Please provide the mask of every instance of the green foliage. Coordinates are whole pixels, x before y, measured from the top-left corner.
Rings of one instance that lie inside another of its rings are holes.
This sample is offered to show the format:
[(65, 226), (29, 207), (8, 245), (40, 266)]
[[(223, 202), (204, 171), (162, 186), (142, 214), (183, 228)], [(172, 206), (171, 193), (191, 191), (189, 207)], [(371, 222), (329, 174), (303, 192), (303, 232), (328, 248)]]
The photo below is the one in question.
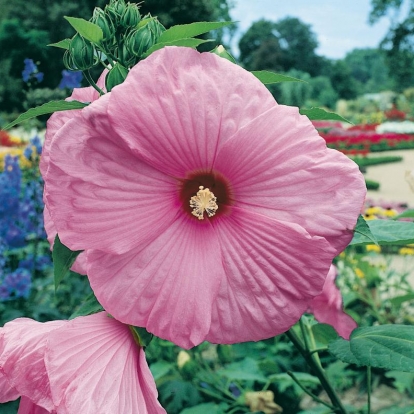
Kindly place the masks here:
[(41, 115), (50, 114), (58, 111), (62, 111), (76, 109), (81, 109), (87, 106), (89, 104), (80, 102), (74, 100), (70, 101), (66, 101), (52, 101), (44, 104), (39, 107), (29, 109), (29, 110), (19, 116), (17, 119), (3, 127), (4, 131), (5, 130), (9, 129), (18, 124), (29, 119), (37, 117)]
[(348, 53), (344, 59), (344, 63), (349, 67), (352, 77), (355, 81), (358, 94), (379, 92), (384, 90), (391, 89), (392, 85), (386, 64), (386, 58), (385, 54), (382, 50), (374, 48), (366, 48), (362, 49), (355, 49)]
[(365, 366), (408, 372), (414, 372), (414, 327), (405, 325), (384, 325), (370, 327), (358, 328), (352, 332), (349, 342), (341, 338), (334, 341), (329, 344), (329, 351), (336, 357), (344, 362)]
[(390, 163), (399, 162), (404, 158), (400, 156), (378, 156), (376, 157), (351, 157), (352, 160), (360, 167), (365, 167), (369, 166), (385, 164)]
[(58, 235), (56, 235), (54, 243), (52, 256), (53, 258), (54, 269), (54, 273), (55, 289), (57, 289), (60, 283), (69, 271), (74, 262), (76, 258), (82, 251), (72, 251), (64, 245), (61, 242)]
[(279, 74), (274, 72), (266, 71), (252, 71), (251, 73), (256, 77), (264, 84), (271, 84), (283, 82), (304, 82), (303, 80), (292, 77), (285, 75)]
[[(372, 24), (378, 21), (382, 17), (388, 14), (392, 16), (390, 28), (380, 45), (381, 49), (385, 51), (386, 57), (386, 61), (390, 74), (394, 81), (396, 91), (402, 91), (404, 88), (412, 86), (414, 79), (412, 68), (414, 64), (414, 3), (402, 0), (371, 0), (372, 8), (370, 14), (370, 23)], [(404, 3), (408, 5), (408, 13), (400, 19), (398, 15)]]
[(91, 292), (91, 294), (84, 299), (81, 304), (77, 309), (75, 312), (73, 312), (69, 319), (72, 319), (79, 316), (84, 316), (93, 314), (102, 311), (103, 309), (99, 302), (97, 300), (93, 292)]
[(349, 121), (337, 114), (336, 113), (327, 111), (321, 108), (312, 108), (308, 109), (301, 109), (300, 112), (302, 115), (306, 115), (310, 120), (331, 120), (345, 122), (349, 123)]
[(287, 17), (287, 18), (274, 22), (263, 19), (253, 23), (252, 25), (242, 37), (239, 42), (240, 56), (241, 63), (249, 70), (262, 70), (287, 71), (294, 69), (312, 74), (316, 74), (315, 70), (319, 64), (319, 59), (315, 53), (317, 45), (316, 36), (311, 30), (310, 26), (302, 22), (296, 18)]
[(375, 243), (382, 245), (404, 245), (414, 243), (414, 224), (413, 222), (382, 220), (371, 220), (363, 224), (360, 216), (355, 232), (354, 237), (349, 245), (363, 245)]

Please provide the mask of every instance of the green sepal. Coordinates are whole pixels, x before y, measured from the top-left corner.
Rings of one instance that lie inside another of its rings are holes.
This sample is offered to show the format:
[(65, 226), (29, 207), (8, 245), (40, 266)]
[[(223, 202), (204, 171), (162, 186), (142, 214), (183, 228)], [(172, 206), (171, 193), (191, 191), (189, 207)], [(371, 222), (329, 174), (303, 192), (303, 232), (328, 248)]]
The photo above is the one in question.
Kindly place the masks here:
[(122, 64), (117, 63), (109, 72), (107, 76), (106, 77), (105, 82), (107, 91), (109, 92), (113, 89), (112, 88), (122, 83), (126, 78), (128, 74), (128, 69), (121, 65)]
[(55, 43), (49, 44), (47, 46), (55, 47), (60, 48), (67, 50), (68, 50), (70, 45), (71, 39), (64, 39), (60, 41)]
[(129, 327), (133, 335), (135, 340), (139, 346), (144, 347), (148, 346), (152, 339), (153, 339), (154, 335), (148, 332), (145, 328), (133, 326), (130, 325)]
[(330, 120), (344, 122), (352, 124), (350, 121), (337, 114), (336, 113), (327, 111), (321, 108), (315, 107), (308, 109), (300, 109), (300, 114), (305, 115), (311, 120)]
[(90, 42), (97, 43), (101, 42), (103, 38), (103, 31), (98, 25), (81, 18), (76, 18), (65, 16), (64, 17), (79, 34)]
[(69, 271), (70, 268), (73, 264), (77, 257), (82, 251), (72, 251), (61, 242), (58, 235), (56, 235), (54, 242), (52, 255), (54, 267), (54, 279), (55, 289), (56, 291), (60, 283)]
[(70, 110), (77, 109), (81, 109), (89, 105), (89, 103), (83, 103), (75, 100), (69, 101), (62, 100), (60, 101), (51, 101), (40, 106), (32, 108), (20, 115), (13, 121), (2, 128), (3, 130), (7, 130), (20, 123), (29, 119), (31, 119), (41, 115), (49, 114), (60, 111)]
[(160, 43), (164, 43), (174, 41), (179, 39), (192, 38), (199, 35), (207, 33), (212, 30), (216, 30), (232, 24), (234, 22), (197, 22), (193, 23), (173, 26), (163, 32), (158, 40)]
[(271, 84), (283, 82), (302, 82), (306, 83), (305, 81), (292, 77), (285, 75), (284, 75), (269, 71), (262, 70), (260, 71), (251, 71), (252, 74), (257, 78), (264, 84)]
[(69, 319), (73, 319), (79, 316), (85, 316), (93, 314), (100, 312), (104, 310), (103, 308), (96, 298), (93, 292), (91, 294), (87, 296), (85, 300), (78, 308), (75, 312), (73, 312)]

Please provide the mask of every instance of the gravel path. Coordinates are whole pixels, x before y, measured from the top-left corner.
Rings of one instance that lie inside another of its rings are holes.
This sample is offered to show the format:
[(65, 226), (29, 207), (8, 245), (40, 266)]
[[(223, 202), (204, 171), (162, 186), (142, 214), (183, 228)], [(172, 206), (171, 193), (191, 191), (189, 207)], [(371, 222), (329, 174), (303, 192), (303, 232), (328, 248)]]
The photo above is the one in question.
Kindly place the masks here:
[(405, 179), (405, 171), (414, 169), (414, 149), (410, 150), (389, 151), (378, 153), (374, 153), (369, 157), (390, 155), (393, 156), (402, 156), (404, 161), (368, 167), (365, 177), (380, 182), (380, 189), (377, 191), (368, 190), (368, 197), (377, 200), (404, 202), (408, 203), (409, 206), (414, 207), (414, 195)]

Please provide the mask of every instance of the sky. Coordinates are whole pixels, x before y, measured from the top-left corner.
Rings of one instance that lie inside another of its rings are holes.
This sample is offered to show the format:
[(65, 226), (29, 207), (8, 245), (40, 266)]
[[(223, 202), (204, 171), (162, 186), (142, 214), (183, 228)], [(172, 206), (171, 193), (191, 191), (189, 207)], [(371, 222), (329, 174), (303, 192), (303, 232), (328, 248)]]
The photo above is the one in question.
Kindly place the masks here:
[(297, 17), (306, 24), (310, 24), (313, 31), (317, 36), (319, 46), (315, 53), (334, 59), (344, 58), (347, 52), (355, 48), (377, 47), (380, 41), (385, 36), (390, 24), (389, 17), (384, 17), (372, 26), (367, 23), (370, 10), (370, 0), (245, 0), (234, 0), (235, 6), (231, 13), (232, 20), (239, 22), (239, 32), (232, 41), (233, 51), (236, 48), (240, 35), (246, 31), (254, 21), (264, 18), (268, 20), (276, 21), (288, 16)]

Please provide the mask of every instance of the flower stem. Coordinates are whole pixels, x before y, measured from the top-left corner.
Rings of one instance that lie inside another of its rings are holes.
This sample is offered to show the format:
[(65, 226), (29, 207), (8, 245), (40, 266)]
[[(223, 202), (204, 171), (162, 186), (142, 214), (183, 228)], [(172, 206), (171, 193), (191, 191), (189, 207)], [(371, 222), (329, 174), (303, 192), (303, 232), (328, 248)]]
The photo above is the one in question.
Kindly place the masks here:
[(298, 350), (306, 361), (309, 366), (315, 374), (319, 379), (322, 386), (328, 395), (331, 401), (334, 408), (334, 412), (340, 414), (347, 414), (347, 413), (334, 389), (332, 387), (324, 371), (320, 365), (315, 358), (315, 354), (311, 354), (308, 349), (304, 347), (302, 342), (292, 328), (285, 333), (290, 340), (293, 344)]
[(287, 371), (287, 373), (303, 391), (307, 394), (313, 399), (321, 404), (322, 404), (334, 411), (335, 411), (335, 407), (327, 403), (308, 390), (306, 388), (291, 371)]
[(100, 95), (101, 96), (105, 94), (103, 90), (95, 83), (91, 76), (89, 71), (87, 70), (88, 71), (83, 71), (83, 73), (85, 77), (92, 87), (97, 90)]

